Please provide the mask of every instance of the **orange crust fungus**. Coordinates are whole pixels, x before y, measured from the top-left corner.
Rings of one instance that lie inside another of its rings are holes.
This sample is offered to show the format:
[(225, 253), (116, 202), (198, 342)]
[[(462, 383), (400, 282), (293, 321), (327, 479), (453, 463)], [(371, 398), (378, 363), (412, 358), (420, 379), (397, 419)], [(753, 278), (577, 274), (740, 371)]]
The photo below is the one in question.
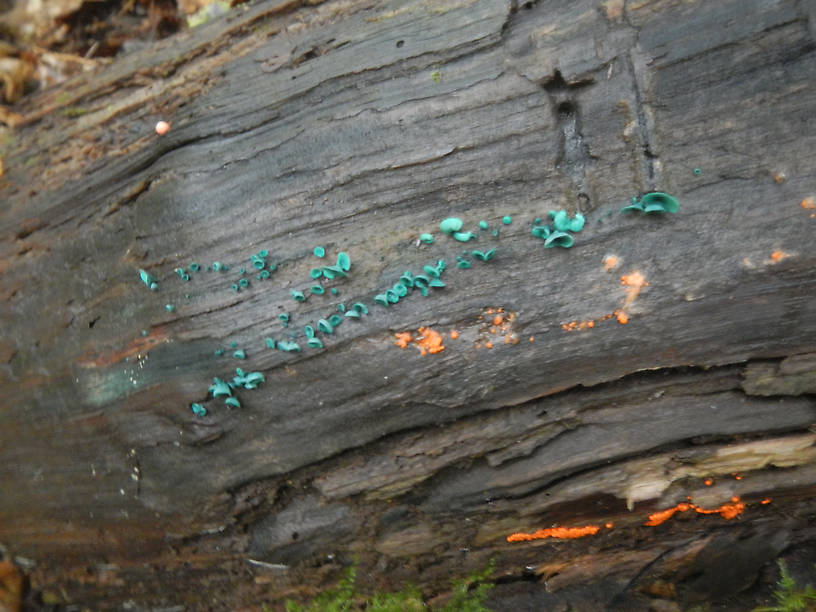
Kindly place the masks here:
[(518, 542), (539, 539), (553, 538), (558, 539), (575, 539), (591, 535), (595, 535), (600, 529), (600, 527), (591, 525), (580, 527), (557, 527), (544, 529), (540, 529), (532, 533), (526, 533), (520, 532), (512, 534), (506, 537), (507, 542)]
[(709, 509), (703, 508), (691, 502), (682, 502), (673, 507), (649, 515), (649, 520), (643, 524), (646, 526), (657, 526), (668, 520), (676, 513), (692, 510), (700, 514), (718, 514), (729, 521), (745, 511), (745, 504), (741, 502), (739, 497), (731, 497), (731, 503), (727, 503), (715, 508)]

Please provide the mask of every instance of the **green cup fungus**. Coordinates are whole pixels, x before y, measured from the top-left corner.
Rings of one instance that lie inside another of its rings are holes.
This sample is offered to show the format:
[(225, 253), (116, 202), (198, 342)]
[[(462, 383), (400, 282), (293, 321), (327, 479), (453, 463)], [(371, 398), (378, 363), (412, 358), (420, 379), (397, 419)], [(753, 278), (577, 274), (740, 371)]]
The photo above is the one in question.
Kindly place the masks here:
[(341, 303), (337, 305), (337, 310), (342, 313), (343, 313), (346, 311), (346, 307), (344, 303)]
[(408, 293), (408, 288), (401, 282), (394, 285), (392, 289), (399, 297), (405, 297)]
[(479, 222), (479, 228), (482, 230), (487, 230), (489, 227), (488, 222), (484, 220), (483, 220)]
[(355, 310), (349, 310), (344, 313), (345, 318), (346, 317), (355, 318), (360, 318), (360, 314)]
[(389, 303), (396, 303), (399, 301), (400, 297), (393, 289), (388, 289), (385, 294), (387, 299)]
[(238, 283), (241, 288), (245, 288), (249, 286), (249, 280), (246, 278), (241, 278), (238, 282)]
[(190, 271), (194, 272), (198, 272), (200, 270), (200, 266), (198, 263), (194, 262), (190, 264), (189, 263), (189, 267)]
[(323, 342), (318, 338), (314, 337), (307, 339), (307, 345), (312, 348), (324, 348)]
[(679, 208), (679, 203), (676, 198), (668, 194), (661, 192), (650, 192), (640, 197), (642, 198), (633, 197), (631, 204), (622, 208), (620, 212), (637, 211), (645, 213), (676, 213)]
[(233, 357), (239, 359), (246, 359), (246, 355), (244, 350), (240, 349), (237, 350), (233, 352)]
[(322, 295), (326, 292), (322, 285), (317, 284), (310, 286), (310, 292), (313, 294), (318, 295)]
[(356, 302), (358, 303), (354, 303), (352, 307), (354, 311), (358, 312), (358, 314), (364, 315), (368, 315), (369, 311), (366, 305), (360, 302)]
[(320, 278), (323, 274), (323, 272), (321, 268), (314, 268), (310, 270), (310, 275), (311, 279), (315, 280)]
[(432, 244), (434, 241), (434, 236), (428, 233), (422, 233), (419, 238), (422, 243), (427, 244)]
[(225, 400), (225, 404), (230, 407), (235, 408), (239, 408), (242, 406), (241, 405), (238, 399), (234, 397), (230, 397)]
[(268, 337), (266, 339), (265, 337), (265, 342), (266, 346), (270, 349), (275, 349), (276, 347), (276, 342), (273, 338)]
[(165, 307), (166, 311), (171, 313), (175, 311), (175, 306), (172, 304), (166, 304)]
[(213, 378), (213, 385), (210, 386), (208, 390), (214, 398), (221, 397), (228, 397), (232, 395), (232, 390), (230, 386), (226, 383), (222, 381), (218, 378)]
[(322, 259), (325, 255), (325, 248), (321, 246), (316, 246), (313, 250), (313, 254), (317, 257)]
[(231, 286), (232, 290), (236, 292), (240, 292), (240, 288), (238, 284), (237, 283), (233, 283)]
[(337, 314), (334, 314), (330, 316), (328, 320), (331, 325), (335, 328), (339, 325), (342, 321), (343, 320), (341, 316)]
[(259, 272), (256, 277), (259, 280), (264, 280), (269, 278), (270, 276), (270, 271), (265, 269)]
[(477, 259), (481, 261), (486, 262), (492, 259), (495, 254), (495, 249), (490, 249), (489, 251), (485, 252), (480, 251), (476, 250), (471, 251), (471, 254)]
[(453, 238), (461, 242), (466, 242), (472, 239), (476, 239), (476, 235), (470, 232), (453, 232)]
[(375, 303), (376, 303), (383, 306), (389, 306), (390, 304), (385, 294), (377, 294), (374, 298)]
[(279, 314), (278, 317), (284, 327), (289, 323), (290, 317), (289, 313), (284, 312)]
[(339, 295), (339, 291), (336, 287), (332, 287), (334, 288), (331, 288), (331, 294), (334, 295)]
[(278, 341), (277, 346), (278, 349), (285, 352), (300, 352), (300, 345), (293, 341), (286, 341), (280, 340), (282, 341)]
[(545, 248), (551, 248), (555, 247), (570, 248), (574, 243), (574, 237), (568, 232), (578, 232), (582, 230), (585, 224), (585, 218), (581, 213), (577, 213), (574, 217), (570, 218), (565, 210), (555, 211), (551, 210), (548, 214), (552, 224), (546, 225), (540, 225), (541, 218), (536, 218), (536, 223), (531, 230), (532, 235), (538, 238), (543, 239)]
[(337, 258), (337, 265), (342, 271), (347, 272), (349, 271), (351, 266), (351, 262), (350, 258), (348, 254), (344, 252), (339, 252)]
[(457, 218), (445, 218), (440, 224), (440, 230), (444, 233), (449, 235), (460, 231), (463, 225), (462, 219)]
[(328, 320), (324, 319), (319, 319), (317, 323), (318, 323), (318, 329), (322, 332), (326, 334), (332, 334), (334, 327)]
[(314, 328), (310, 325), (306, 325), (304, 328), (304, 332), (307, 339), (311, 339), (315, 336), (315, 332)]
[(214, 355), (217, 356), (223, 356), (225, 352), (223, 348), (219, 348), (214, 351)]
[(508, 215), (505, 215), (502, 219), (502, 223), (505, 225), (510, 225), (512, 222), (512, 217)]
[(140, 269), (138, 270), (141, 281), (152, 291), (157, 291), (159, 287), (158, 284), (158, 280), (153, 276), (144, 270)]
[(467, 269), (471, 267), (471, 263), (468, 261), (463, 259), (459, 259), (457, 262), (457, 268), (462, 269)]
[(305, 302), (306, 301), (306, 297), (303, 292), (296, 290), (292, 289), (291, 291), (290, 289), (290, 296), (291, 296), (293, 300), (300, 302)]
[(574, 239), (569, 233), (560, 231), (553, 231), (545, 240), (545, 248), (551, 248), (555, 247), (570, 248), (574, 243)]
[(331, 266), (325, 266), (322, 270), (323, 274), (326, 278), (331, 280), (337, 277), (346, 277), (349, 275), (338, 265)]
[(191, 408), (192, 412), (197, 416), (206, 416), (207, 412), (205, 407), (198, 403), (192, 403)]

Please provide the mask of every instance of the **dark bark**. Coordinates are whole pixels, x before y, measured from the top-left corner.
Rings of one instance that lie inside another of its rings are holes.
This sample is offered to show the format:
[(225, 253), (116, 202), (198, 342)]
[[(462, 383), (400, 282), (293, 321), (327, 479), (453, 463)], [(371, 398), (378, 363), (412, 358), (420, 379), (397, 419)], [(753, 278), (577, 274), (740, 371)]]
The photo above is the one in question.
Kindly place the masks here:
[[(816, 299), (814, 228), (816, 50), (812, 4), (790, 0), (608, 2), (473, 0), (376, 4), (354, 1), (313, 5), (265, 1), (126, 57), (106, 69), (20, 103), (21, 124), (4, 135), (0, 260), (2, 420), (0, 431), (0, 542), (25, 562), (33, 587), (97, 609), (136, 605), (224, 609), (307, 594), (356, 557), (364, 585), (386, 588), (410, 579), (430, 594), (444, 591), (450, 578), (497, 561), (496, 610), (571, 604), (576, 609), (648, 607), (650, 598), (732, 601), (781, 555), (813, 551), (816, 474)], [(263, 344), (331, 314), (340, 302), (367, 304), (372, 312), (321, 337), (326, 347), (285, 354)], [(534, 219), (561, 208), (588, 216), (572, 249), (547, 249), (529, 232)], [(415, 274), (445, 258), (444, 287), (424, 298), (415, 292), (387, 308), (372, 303), (409, 268)], [(295, 303), (288, 292), (310, 287), (309, 269), (331, 262), (340, 250), (352, 256), (350, 278), (328, 283), (341, 291)], [(230, 378), (236, 366), (265, 374), (259, 389), (239, 392), (240, 410), (206, 398), (213, 377)], [(657, 527), (644, 527), (649, 514), (687, 499), (711, 509), (740, 496), (746, 510), (734, 519), (686, 512)], [(512, 532), (610, 523), (615, 526), (579, 540), (506, 542)], [(669, 192), (681, 202), (676, 215), (617, 214), (635, 195), (652, 190)], [(394, 345), (396, 333), (424, 326), (446, 333), (444, 352), (426, 355)], [(459, 216), (480, 238), (463, 246), (437, 230), (444, 217)], [(454, 264), (462, 250), (496, 248), (496, 258), (463, 271)], [(185, 284), (172, 270), (193, 263), (228, 262), (230, 272), (200, 271)], [(278, 268), (259, 282), (247, 258), (264, 248)], [(637, 271), (649, 282), (637, 295), (619, 277)], [(159, 278), (160, 290), (152, 293), (139, 280), (139, 267)], [(252, 271), (250, 288), (232, 291), (241, 266)], [(491, 334), (490, 309), (503, 309), (504, 327)], [(173, 122), (168, 136), (152, 133), (159, 118)], [(247, 352), (246, 362), (231, 358), (230, 341)], [(418, 244), (420, 232), (434, 232), (434, 245)], [(206, 405), (206, 417), (192, 415), (192, 401)], [(311, 255), (315, 245), (327, 247), (326, 261)], [(286, 330), (277, 317), (286, 310), (292, 317)], [(608, 315), (624, 310), (626, 325)]]

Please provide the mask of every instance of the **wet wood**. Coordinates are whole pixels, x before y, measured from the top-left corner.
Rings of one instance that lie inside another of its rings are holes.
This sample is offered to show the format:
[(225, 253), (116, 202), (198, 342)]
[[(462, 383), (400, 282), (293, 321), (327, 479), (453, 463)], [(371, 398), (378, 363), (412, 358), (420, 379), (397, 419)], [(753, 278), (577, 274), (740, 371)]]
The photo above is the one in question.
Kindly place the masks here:
[[(141, 606), (236, 607), (308, 595), (356, 557), (364, 587), (390, 588), (412, 580), (430, 596), (447, 590), (450, 579), (497, 561), (496, 611), (571, 605), (575, 609), (634, 609), (740, 597), (755, 605), (757, 575), (772, 583), (776, 556), (806, 556), (813, 528), (816, 313), (812, 210), (801, 202), (814, 195), (814, 15), (806, 2), (633, 2), (460, 0), (379, 4), (354, 1), (322, 3), (260, 2), (20, 102), (10, 110), (22, 118), (2, 133), (0, 265), (2, 425), (0, 429), (0, 541), (30, 578), (34, 595), (105, 609), (133, 600)], [(325, 348), (288, 353), (265, 346), (336, 312), (339, 304), (365, 303), (371, 312), (320, 336)], [(535, 219), (560, 208), (588, 218), (571, 249), (547, 249), (530, 231)], [(373, 302), (409, 269), (414, 274), (445, 259), (442, 287), (423, 297), (415, 291), (386, 308)], [(258, 389), (238, 391), (240, 410), (207, 396), (213, 377), (231, 378), (236, 367), (265, 374)], [(296, 303), (289, 291), (309, 293), (311, 268), (333, 264), (339, 251), (351, 256), (349, 278), (324, 281), (327, 292)], [(681, 204), (675, 215), (619, 214), (620, 208), (647, 190), (671, 193)], [(575, 540), (507, 542), (507, 535), (555, 526), (601, 525), (598, 534)], [(413, 341), (400, 349), (395, 334), (427, 327), (443, 335), (444, 351), (425, 355)], [(464, 245), (438, 231), (440, 220), (460, 216), (479, 239)], [(712, 513), (682, 512), (657, 527), (643, 526), (651, 514), (687, 501)], [(464, 249), (494, 249), (495, 258), (462, 270), (455, 265)], [(249, 257), (264, 249), (276, 267), (268, 280), (257, 280)], [(227, 263), (229, 272), (198, 271), (185, 283), (173, 269)], [(729, 521), (714, 510), (734, 497), (746, 508)], [(139, 268), (159, 279), (153, 293), (139, 279)], [(249, 271), (250, 286), (234, 292), (242, 266)], [(165, 137), (153, 132), (159, 119), (172, 123)], [(417, 241), (423, 231), (436, 235), (431, 246)], [(193, 401), (206, 406), (206, 417), (192, 414)]]

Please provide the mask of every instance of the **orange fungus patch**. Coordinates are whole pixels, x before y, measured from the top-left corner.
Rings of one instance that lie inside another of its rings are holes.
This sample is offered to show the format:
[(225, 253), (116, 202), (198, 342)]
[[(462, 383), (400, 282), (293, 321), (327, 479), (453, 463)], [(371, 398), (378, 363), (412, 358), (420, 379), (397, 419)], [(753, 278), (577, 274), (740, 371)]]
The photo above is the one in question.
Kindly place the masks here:
[(402, 332), (396, 334), (396, 339), (394, 343), (396, 345), (403, 349), (407, 347), (412, 340), (412, 336), (410, 332)]
[(439, 353), (445, 349), (443, 341), (442, 335), (429, 327), (422, 327), (417, 331), (418, 335), (414, 337), (411, 332), (402, 332), (395, 334), (396, 339), (394, 344), (403, 349), (412, 343), (420, 349), (420, 354), (422, 355)]
[[(627, 307), (634, 302), (644, 287), (649, 285), (644, 275), (638, 271), (632, 271), (631, 273), (621, 276), (620, 280), (625, 289), (626, 295), (622, 307), (609, 314), (605, 314), (596, 320), (599, 322), (614, 318), (622, 325), (629, 323), (629, 315), (626, 311)], [(597, 321), (593, 320), (577, 321), (561, 324), (562, 329), (569, 332), (594, 328)], [(616, 256), (607, 256), (604, 261), (606, 262), (608, 258)]]
[(459, 335), (458, 331), (454, 330), (451, 330), (449, 334), (450, 338), (453, 339), (458, 339)]
[(766, 505), (772, 502), (771, 498), (766, 498), (761, 501), (762, 506), (763, 505)]
[(781, 250), (774, 250), (770, 255), (770, 262), (776, 263), (785, 259), (792, 256), (792, 255)]
[(707, 486), (712, 486), (714, 482), (712, 478), (706, 478), (704, 481), (704, 485)]
[(603, 258), (602, 262), (604, 266), (604, 271), (610, 271), (617, 267), (619, 263), (619, 258), (614, 255), (608, 255)]
[(816, 198), (811, 196), (804, 198), (801, 202), (801, 207), (805, 209), (816, 209)]
[(731, 503), (724, 504), (718, 507), (709, 509), (703, 508), (692, 503), (682, 502), (671, 508), (655, 513), (649, 515), (649, 520), (643, 524), (649, 526), (656, 526), (661, 524), (669, 519), (678, 512), (684, 512), (689, 510), (693, 510), (700, 514), (718, 514), (729, 521), (745, 511), (745, 504), (737, 497), (731, 497)]
[(586, 536), (596, 534), (600, 529), (600, 527), (591, 525), (580, 527), (557, 527), (544, 529), (540, 529), (531, 533), (518, 532), (510, 535), (505, 539), (509, 542), (516, 542), (550, 538), (561, 539), (575, 539)]

